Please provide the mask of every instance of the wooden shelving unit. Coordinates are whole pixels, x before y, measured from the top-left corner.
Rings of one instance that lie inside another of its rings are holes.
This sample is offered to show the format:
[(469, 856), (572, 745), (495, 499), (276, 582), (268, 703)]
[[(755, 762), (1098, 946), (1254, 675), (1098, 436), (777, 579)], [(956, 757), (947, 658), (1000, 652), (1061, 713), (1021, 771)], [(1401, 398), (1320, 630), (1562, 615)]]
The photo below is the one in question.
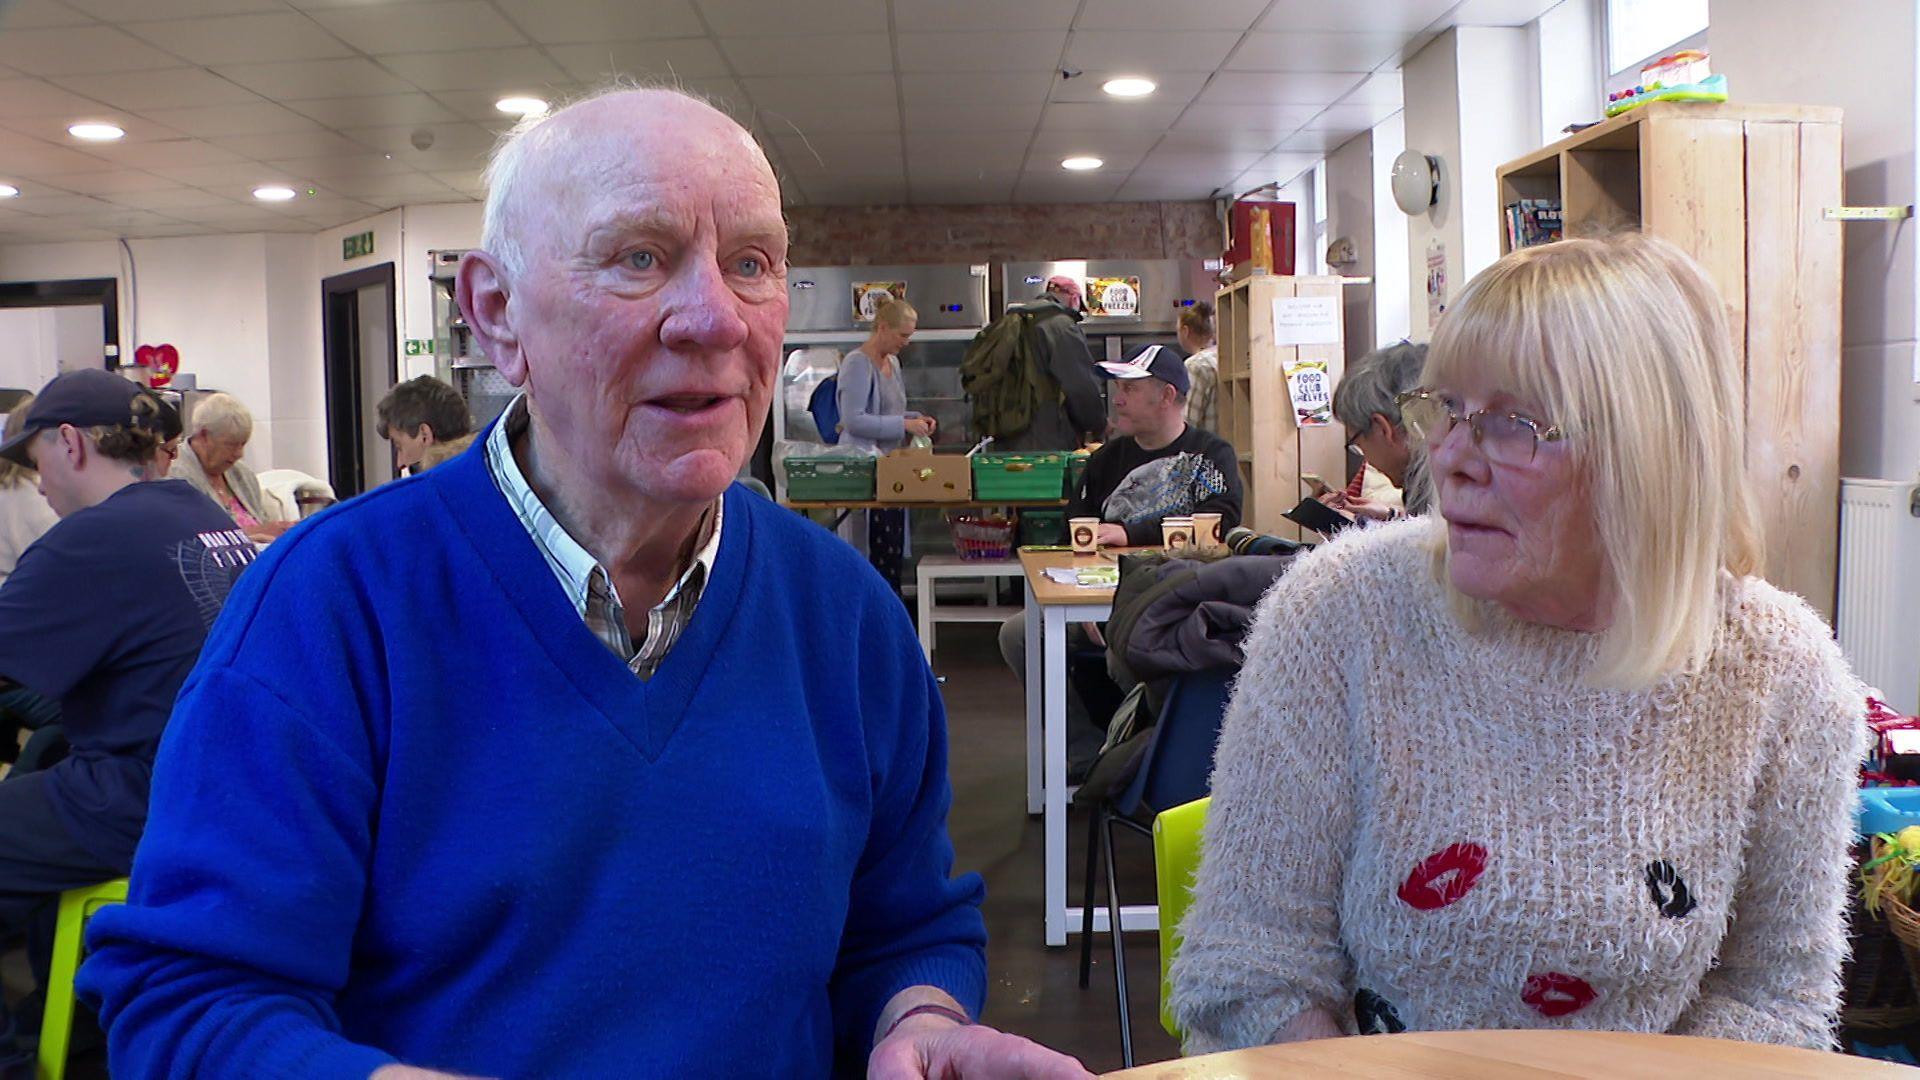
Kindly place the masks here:
[(1674, 242), (1701, 262), (1721, 293), (1745, 373), (1748, 475), (1766, 527), (1768, 580), (1803, 596), (1831, 622), (1834, 613), (1838, 540), (1842, 225), (1824, 218), (1824, 209), (1842, 205), (1841, 111), (1822, 107), (1654, 103), (1621, 115), (1508, 164), (1497, 172), (1501, 207), (1521, 198), (1560, 198), (1568, 238), (1636, 228)]
[(1343, 285), (1340, 277), (1255, 275), (1221, 289), (1215, 300), (1218, 346), (1220, 435), (1231, 443), (1238, 454), (1245, 493), (1244, 522), (1258, 531), (1295, 540), (1316, 539), (1282, 516), (1302, 498), (1301, 473), (1316, 473), (1338, 487), (1345, 471), (1345, 430), (1337, 423), (1322, 427), (1298, 427), (1286, 383), (1285, 366), (1296, 359), (1325, 360), (1336, 385), (1344, 366), (1344, 343), (1296, 347), (1274, 346), (1272, 302), (1278, 297), (1329, 296), (1339, 301)]

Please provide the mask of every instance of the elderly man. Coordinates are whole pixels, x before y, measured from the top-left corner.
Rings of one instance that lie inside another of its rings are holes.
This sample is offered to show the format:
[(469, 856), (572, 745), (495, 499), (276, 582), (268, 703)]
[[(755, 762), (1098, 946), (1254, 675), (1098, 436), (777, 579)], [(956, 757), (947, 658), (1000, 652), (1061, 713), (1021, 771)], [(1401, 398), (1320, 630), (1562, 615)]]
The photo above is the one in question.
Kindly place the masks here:
[(482, 247), (458, 268), (458, 302), (489, 357), (524, 393), (484, 437), (484, 448), (309, 522), (244, 579), (177, 708), (127, 906), (97, 916), (83, 987), (101, 1001), (115, 1075), (418, 1076), (427, 1068), (490, 1076), (703, 1076), (1086, 1077), (1074, 1061), (969, 1021), (984, 994), (980, 881), (951, 877), (944, 724), (939, 697), (899, 603), (860, 559), (826, 533), (729, 484), (756, 441), (770, 402), (787, 308), (787, 237), (772, 171), (750, 135), (715, 109), (672, 91), (610, 92), (531, 124), (503, 146), (492, 165)]

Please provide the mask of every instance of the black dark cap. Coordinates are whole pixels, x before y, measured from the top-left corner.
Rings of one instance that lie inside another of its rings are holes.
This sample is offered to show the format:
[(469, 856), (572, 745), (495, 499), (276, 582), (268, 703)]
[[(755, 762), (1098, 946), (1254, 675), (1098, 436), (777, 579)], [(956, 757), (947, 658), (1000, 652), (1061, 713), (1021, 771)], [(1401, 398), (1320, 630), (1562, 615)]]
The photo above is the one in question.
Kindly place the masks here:
[(0, 458), (31, 469), (32, 463), (26, 452), (27, 444), (41, 432), (67, 423), (77, 428), (116, 426), (156, 429), (159, 422), (154, 395), (130, 380), (99, 368), (90, 368), (58, 374), (37, 395), (18, 434), (0, 445)]

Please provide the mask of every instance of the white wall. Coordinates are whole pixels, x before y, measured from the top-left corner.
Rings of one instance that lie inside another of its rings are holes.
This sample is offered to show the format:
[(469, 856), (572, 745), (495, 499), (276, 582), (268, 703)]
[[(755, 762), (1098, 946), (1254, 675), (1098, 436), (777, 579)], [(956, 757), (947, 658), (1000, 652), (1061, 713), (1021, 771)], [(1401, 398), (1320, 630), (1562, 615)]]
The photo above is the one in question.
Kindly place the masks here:
[(5, 342), (6, 348), (0, 351), (0, 387), (23, 389), (36, 392), (60, 370), (52, 308), (0, 308), (0, 342)]
[[(1808, 4), (1783, 0), (1714, 0), (1710, 9), (1713, 65), (1741, 100), (1772, 103), (1834, 105), (1844, 109), (1845, 200), (1849, 205), (1908, 205), (1916, 203), (1916, 146), (1920, 144), (1919, 26), (1913, 0), (1856, 0), (1843, 4)], [(1848, 223), (1845, 238), (1842, 386), (1841, 469), (1846, 476), (1912, 480), (1920, 469), (1920, 347), (1916, 343), (1916, 312), (1920, 278), (1920, 246), (1914, 221)], [(1829, 63), (1808, 62), (1811, 57), (1837, 58)]]
[(270, 395), (272, 459), (276, 467), (297, 469), (325, 479), (327, 468), (322, 343), (319, 316), (319, 291), (315, 274), (316, 250), (314, 237), (276, 234), (263, 237), (266, 274), (264, 301), (268, 331), (268, 360), (271, 386)]
[[(1330, 244), (1343, 238), (1353, 242), (1358, 260), (1357, 264), (1331, 267), (1332, 272), (1354, 277), (1370, 277), (1375, 274), (1374, 197), (1373, 177), (1375, 161), (1371, 131), (1349, 140), (1329, 155), (1326, 161), (1327, 235)], [(1350, 362), (1375, 347), (1373, 285), (1349, 284), (1344, 290), (1346, 356)]]
[(1569, 124), (1594, 122), (1603, 118), (1605, 97), (1600, 44), (1600, 20), (1602, 0), (1563, 0), (1529, 26), (1538, 105), (1538, 146), (1563, 138)]
[(1374, 235), (1374, 342), (1386, 345), (1412, 336), (1411, 313), (1412, 284), (1409, 271), (1409, 220), (1393, 200), (1390, 180), (1393, 161), (1406, 147), (1404, 113), (1397, 113), (1372, 128)]
[(1455, 99), (1459, 113), (1460, 154), (1457, 174), (1462, 242), (1462, 274), (1459, 285), (1498, 259), (1503, 222), (1496, 171), (1501, 165), (1542, 145), (1537, 97), (1527, 93), (1513, 93), (1517, 75), (1528, 71), (1534, 59), (1527, 27), (1461, 27), (1454, 32), (1458, 51), (1457, 70), (1459, 82)]
[(1459, 107), (1458, 30), (1448, 30), (1403, 65), (1404, 137), (1406, 148), (1438, 159), (1441, 182), (1438, 202), (1424, 214), (1410, 217), (1408, 228), (1411, 337), (1418, 342), (1430, 339), (1432, 330), (1426, 291), (1428, 253), (1436, 242), (1444, 249), (1450, 296), (1464, 283), (1462, 255), (1463, 236), (1460, 219), (1461, 119)]

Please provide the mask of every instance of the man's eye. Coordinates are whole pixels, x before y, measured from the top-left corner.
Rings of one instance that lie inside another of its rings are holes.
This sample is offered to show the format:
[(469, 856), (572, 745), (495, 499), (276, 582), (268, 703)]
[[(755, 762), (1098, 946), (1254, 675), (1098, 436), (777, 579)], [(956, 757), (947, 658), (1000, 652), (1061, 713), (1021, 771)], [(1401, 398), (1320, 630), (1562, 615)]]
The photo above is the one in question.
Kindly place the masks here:
[(753, 256), (747, 256), (736, 261), (736, 269), (743, 277), (759, 277), (765, 270), (765, 265), (759, 257)]
[(651, 252), (637, 251), (628, 256), (628, 261), (630, 265), (639, 270), (649, 270), (655, 267), (657, 260)]

